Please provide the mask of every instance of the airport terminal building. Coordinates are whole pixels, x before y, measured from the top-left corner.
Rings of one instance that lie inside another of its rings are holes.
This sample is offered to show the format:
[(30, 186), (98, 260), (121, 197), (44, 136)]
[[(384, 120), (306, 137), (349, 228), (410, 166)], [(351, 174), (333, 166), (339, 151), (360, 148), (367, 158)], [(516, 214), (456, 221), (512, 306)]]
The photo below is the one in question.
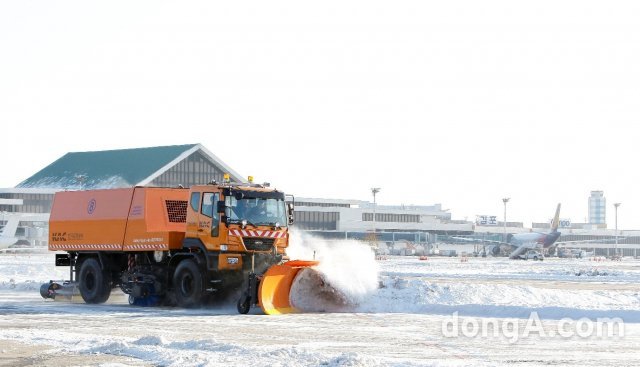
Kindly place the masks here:
[(377, 240), (388, 242), (403, 240), (415, 242), (432, 242), (435, 234), (470, 234), (473, 230), (472, 222), (451, 220), (451, 213), (447, 210), (443, 210), (440, 204), (429, 206), (402, 205), (398, 206), (376, 205), (368, 201), (296, 197), (295, 227), (310, 232), (318, 236), (326, 238), (343, 238), (363, 239), (375, 232)]

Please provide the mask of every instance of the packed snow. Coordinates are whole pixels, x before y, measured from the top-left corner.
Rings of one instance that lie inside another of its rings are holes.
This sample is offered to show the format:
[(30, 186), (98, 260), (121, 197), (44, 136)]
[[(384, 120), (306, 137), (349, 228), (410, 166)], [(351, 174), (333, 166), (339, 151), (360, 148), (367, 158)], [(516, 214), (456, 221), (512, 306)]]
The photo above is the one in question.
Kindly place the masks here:
[[(326, 243), (300, 238), (315, 245), (301, 249), (292, 248), (292, 257), (319, 259), (323, 276), (349, 301), (339, 312), (268, 316), (255, 309), (248, 315), (237, 315), (233, 303), (198, 309), (130, 307), (121, 293), (115, 291), (106, 305), (44, 301), (38, 294), (39, 285), (51, 279), (68, 279), (68, 267), (54, 267), (54, 254), (0, 254), (0, 363), (19, 364), (27, 357), (41, 364), (59, 364), (58, 357), (80, 358), (76, 365), (119, 365), (210, 366), (220, 365), (287, 366), (527, 365), (636, 365), (640, 355), (635, 349), (640, 340), (640, 260), (594, 262), (587, 259), (546, 259), (542, 261), (520, 261), (497, 258), (435, 258), (397, 257), (376, 261), (366, 246), (359, 243)], [(565, 318), (577, 319), (618, 318), (624, 321), (624, 335), (610, 338), (569, 338), (533, 336), (520, 338), (515, 342), (498, 337), (444, 337), (442, 326), (455, 314), (467, 319), (525, 323), (533, 311), (539, 317), (545, 330), (553, 329)]]

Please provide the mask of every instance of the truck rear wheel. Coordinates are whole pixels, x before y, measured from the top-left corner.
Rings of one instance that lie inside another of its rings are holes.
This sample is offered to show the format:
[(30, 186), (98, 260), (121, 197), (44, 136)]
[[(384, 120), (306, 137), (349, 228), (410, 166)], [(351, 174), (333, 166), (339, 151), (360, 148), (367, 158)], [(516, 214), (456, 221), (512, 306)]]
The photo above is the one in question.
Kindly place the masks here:
[(182, 307), (196, 307), (201, 303), (203, 296), (203, 278), (200, 269), (194, 260), (188, 259), (180, 262), (176, 269), (173, 278), (173, 286), (177, 304)]
[(100, 264), (96, 258), (87, 258), (81, 262), (79, 277), (79, 291), (84, 301), (89, 304), (97, 304), (106, 302), (110, 295), (111, 289), (111, 277), (109, 272), (102, 270)]

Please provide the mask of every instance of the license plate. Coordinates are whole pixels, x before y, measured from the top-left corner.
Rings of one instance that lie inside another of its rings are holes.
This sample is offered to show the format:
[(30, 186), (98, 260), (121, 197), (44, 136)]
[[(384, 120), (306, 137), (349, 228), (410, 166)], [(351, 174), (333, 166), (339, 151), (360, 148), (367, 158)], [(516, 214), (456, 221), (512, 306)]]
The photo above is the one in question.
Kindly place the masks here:
[(227, 258), (227, 263), (230, 265), (234, 265), (238, 264), (239, 260), (238, 258)]

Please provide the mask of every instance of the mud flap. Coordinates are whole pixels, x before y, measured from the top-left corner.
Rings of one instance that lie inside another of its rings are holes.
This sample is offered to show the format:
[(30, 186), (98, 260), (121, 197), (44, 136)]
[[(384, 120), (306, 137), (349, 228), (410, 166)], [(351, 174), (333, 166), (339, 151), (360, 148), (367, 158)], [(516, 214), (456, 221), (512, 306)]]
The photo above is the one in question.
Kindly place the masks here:
[(269, 315), (293, 313), (300, 312), (290, 304), (290, 292), (291, 286), (299, 270), (317, 265), (319, 261), (308, 261), (296, 260), (294, 261), (289, 261), (281, 265), (275, 265), (269, 268), (264, 274), (260, 282), (258, 294), (259, 304), (265, 314)]

